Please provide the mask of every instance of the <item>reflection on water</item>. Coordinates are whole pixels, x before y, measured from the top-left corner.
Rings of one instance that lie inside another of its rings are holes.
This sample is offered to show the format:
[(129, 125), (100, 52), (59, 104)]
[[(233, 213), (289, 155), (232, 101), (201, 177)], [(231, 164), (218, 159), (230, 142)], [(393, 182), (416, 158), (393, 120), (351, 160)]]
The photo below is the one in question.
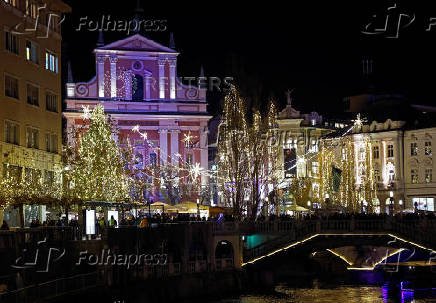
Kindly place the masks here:
[(340, 302), (355, 303), (423, 303), (436, 302), (436, 297), (430, 290), (425, 293), (415, 294), (409, 291), (402, 291), (398, 289), (394, 289), (386, 283), (384, 286), (354, 286), (346, 285), (334, 287), (320, 284), (315, 280), (312, 286), (308, 287), (301, 287), (295, 288), (288, 284), (280, 284), (276, 286), (274, 293), (264, 294), (250, 294), (242, 295), (236, 298), (225, 299), (218, 301), (210, 301), (210, 303), (304, 303), (308, 302), (319, 303), (336, 303)]

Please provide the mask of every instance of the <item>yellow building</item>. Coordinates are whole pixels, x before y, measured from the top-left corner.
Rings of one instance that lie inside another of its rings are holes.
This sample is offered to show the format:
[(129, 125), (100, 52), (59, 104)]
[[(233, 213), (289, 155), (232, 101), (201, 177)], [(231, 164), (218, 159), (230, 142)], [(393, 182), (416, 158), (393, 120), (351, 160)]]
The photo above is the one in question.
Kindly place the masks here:
[(46, 178), (52, 178), (61, 161), (62, 126), (61, 89), (61, 36), (60, 26), (64, 14), (72, 9), (60, 0), (44, 0), (36, 2), (29, 0), (0, 0), (0, 133), (0, 168), (2, 175), (8, 170), (17, 174), (24, 174), (38, 171)]

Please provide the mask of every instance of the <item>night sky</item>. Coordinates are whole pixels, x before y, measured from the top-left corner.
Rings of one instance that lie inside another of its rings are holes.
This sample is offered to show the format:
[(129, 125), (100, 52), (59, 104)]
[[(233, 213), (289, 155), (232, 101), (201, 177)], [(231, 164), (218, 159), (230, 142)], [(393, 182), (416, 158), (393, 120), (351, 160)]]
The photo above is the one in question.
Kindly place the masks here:
[[(366, 35), (361, 32), (370, 21), (377, 25), (384, 22), (388, 7), (396, 2), (368, 1), (351, 1), (335, 4), (325, 0), (321, 5), (308, 1), (300, 1), (247, 3), (244, 7), (235, 7), (236, 0), (230, 3), (205, 1), (198, 4), (183, 1), (177, 4), (167, 1), (156, 1), (155, 5), (148, 1), (141, 1), (144, 12), (140, 19), (155, 20), (167, 20), (167, 30), (160, 32), (143, 32), (144, 36), (168, 46), (170, 32), (174, 33), (176, 48), (181, 54), (178, 61), (178, 75), (182, 77), (198, 76), (202, 63), (206, 76), (232, 76), (250, 90), (261, 97), (251, 103), (262, 108), (269, 96), (275, 96), (283, 107), (285, 103), (284, 90), (294, 88), (294, 107), (305, 112), (315, 110), (324, 113), (341, 111), (342, 97), (361, 92), (364, 86), (362, 80), (362, 57), (372, 57), (374, 71), (373, 82), (378, 92), (404, 94), (411, 102), (419, 104), (436, 104), (436, 93), (434, 89), (434, 72), (436, 68), (436, 55), (434, 47), (436, 38), (436, 24), (430, 32), (426, 31), (430, 17), (436, 17), (436, 10), (424, 4), (397, 3), (397, 10), (391, 11), (390, 33), (394, 33), (396, 21), (399, 14), (415, 15), (415, 20), (407, 28), (401, 28), (397, 39), (387, 38), (388, 34)], [(63, 30), (64, 58), (71, 61), (75, 81), (87, 81), (95, 75), (95, 61), (92, 52), (97, 39), (97, 31), (77, 30), (81, 17), (88, 16), (88, 20), (100, 20), (103, 14), (117, 20), (128, 20), (133, 18), (137, 0), (114, 1), (66, 0), (73, 10), (66, 18)], [(220, 93), (211, 93), (208, 99), (210, 103), (210, 112), (214, 114), (219, 111)], [(106, 43), (127, 37), (125, 32), (105, 32)], [(401, 19), (400, 27), (404, 26), (409, 19)], [(377, 19), (371, 18), (376, 13)]]

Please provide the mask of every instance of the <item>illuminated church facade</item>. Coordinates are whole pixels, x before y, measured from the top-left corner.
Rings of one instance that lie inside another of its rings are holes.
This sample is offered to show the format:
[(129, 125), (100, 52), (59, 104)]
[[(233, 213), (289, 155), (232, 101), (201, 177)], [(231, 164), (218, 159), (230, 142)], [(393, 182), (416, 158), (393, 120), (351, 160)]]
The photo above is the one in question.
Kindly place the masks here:
[[(140, 166), (144, 168), (150, 165), (171, 165), (175, 167), (185, 164), (194, 165), (205, 171), (208, 167), (208, 150), (207, 146), (208, 122), (211, 117), (207, 112), (206, 90), (200, 86), (182, 84), (177, 75), (177, 60), (179, 53), (173, 49), (162, 45), (140, 35), (136, 34), (125, 39), (108, 44), (100, 43), (94, 51), (96, 62), (96, 75), (88, 82), (73, 83), (70, 76), (67, 85), (66, 108), (64, 112), (70, 145), (73, 139), (70, 130), (82, 124), (83, 107), (87, 106), (91, 109), (99, 103), (103, 106), (106, 113), (110, 115), (119, 131), (117, 141), (122, 144), (129, 140), (134, 146), (134, 152)], [(201, 184), (206, 185), (206, 174), (201, 174)], [(132, 131), (135, 126), (137, 131)]]

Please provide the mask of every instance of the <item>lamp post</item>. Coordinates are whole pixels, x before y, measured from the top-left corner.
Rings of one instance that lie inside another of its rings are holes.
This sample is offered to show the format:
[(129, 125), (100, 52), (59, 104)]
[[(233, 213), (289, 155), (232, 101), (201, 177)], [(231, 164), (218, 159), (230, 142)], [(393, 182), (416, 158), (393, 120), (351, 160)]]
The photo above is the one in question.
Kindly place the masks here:
[(197, 197), (197, 201), (196, 199), (197, 203), (197, 218), (200, 219), (200, 201)]
[(389, 202), (390, 200), (389, 209), (389, 215), (393, 215), (394, 205), (394, 195), (393, 191), (390, 191), (390, 195)]
[(265, 197), (264, 213), (265, 217), (268, 217), (268, 201), (269, 201), (268, 197)]
[(405, 210), (404, 209), (404, 205), (403, 207), (404, 203), (403, 205), (403, 200), (399, 200), (399, 203), (401, 211)]
[(325, 200), (326, 208), (329, 209), (329, 205), (330, 201), (329, 195), (327, 192), (325, 195)]

